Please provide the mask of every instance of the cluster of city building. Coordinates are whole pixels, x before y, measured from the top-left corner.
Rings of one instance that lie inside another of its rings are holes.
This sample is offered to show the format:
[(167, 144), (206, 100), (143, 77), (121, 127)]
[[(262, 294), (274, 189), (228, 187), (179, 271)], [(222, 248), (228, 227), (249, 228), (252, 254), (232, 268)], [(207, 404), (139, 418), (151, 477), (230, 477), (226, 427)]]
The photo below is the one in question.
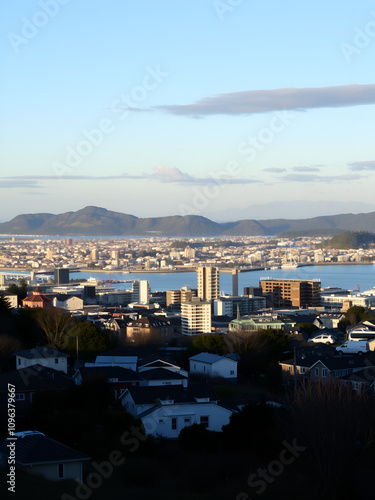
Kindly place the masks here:
[(83, 269), (137, 271), (144, 270), (159, 270), (195, 268), (200, 265), (209, 265), (221, 267), (250, 267), (271, 268), (286, 265), (310, 265), (319, 263), (350, 262), (372, 262), (375, 258), (375, 248), (352, 250), (324, 250), (315, 248), (323, 239), (318, 237), (293, 239), (264, 237), (232, 237), (230, 241), (213, 238), (190, 238), (175, 242), (170, 238), (162, 237), (123, 239), (36, 239), (4, 238), (0, 244), (0, 267), (38, 272), (61, 267)]

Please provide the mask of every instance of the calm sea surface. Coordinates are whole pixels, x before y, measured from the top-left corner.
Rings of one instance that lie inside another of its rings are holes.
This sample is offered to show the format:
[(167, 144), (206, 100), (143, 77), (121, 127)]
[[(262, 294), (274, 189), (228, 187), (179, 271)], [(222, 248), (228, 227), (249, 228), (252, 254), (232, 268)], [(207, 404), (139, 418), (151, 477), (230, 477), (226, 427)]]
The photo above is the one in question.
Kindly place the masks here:
[[(358, 284), (362, 292), (375, 286), (375, 265), (336, 265), (334, 266), (313, 266), (303, 267), (292, 270), (269, 270), (248, 272), (239, 274), (239, 293), (242, 294), (244, 286), (258, 286), (260, 278), (269, 277), (273, 278), (320, 279), (322, 287), (340, 287), (353, 290)], [(170, 289), (177, 289), (187, 285), (193, 288), (197, 288), (197, 280), (196, 273), (192, 272), (170, 273), (131, 273), (127, 274), (116, 272), (101, 273), (93, 272), (75, 272), (70, 274), (72, 279), (87, 279), (91, 277), (101, 280), (132, 280), (139, 279), (148, 280), (152, 291), (164, 291)], [(220, 290), (230, 294), (232, 290), (232, 277), (230, 273), (220, 273)], [(114, 287), (120, 290), (131, 288), (131, 282), (124, 283), (113, 283)], [(0, 274), (28, 274), (20, 272), (1, 271)]]
[[(239, 293), (241, 294), (244, 286), (259, 286), (259, 278), (268, 277), (274, 278), (315, 279), (320, 279), (322, 287), (335, 286), (353, 290), (359, 284), (361, 292), (367, 290), (375, 286), (375, 265), (337, 265), (335, 266), (315, 266), (303, 267), (292, 270), (272, 270), (248, 272), (239, 274)], [(71, 273), (71, 278), (78, 279), (80, 278), (85, 279), (92, 277), (102, 280), (130, 280), (141, 279), (148, 280), (152, 291), (164, 291), (170, 289), (177, 289), (187, 285), (194, 288), (198, 287), (196, 273), (192, 272), (180, 273), (133, 273), (127, 274), (115, 272), (109, 273), (81, 272)], [(220, 290), (230, 294), (232, 291), (232, 277), (230, 273), (220, 273)], [(118, 289), (131, 289), (131, 282), (126, 283), (114, 283), (113, 286)]]

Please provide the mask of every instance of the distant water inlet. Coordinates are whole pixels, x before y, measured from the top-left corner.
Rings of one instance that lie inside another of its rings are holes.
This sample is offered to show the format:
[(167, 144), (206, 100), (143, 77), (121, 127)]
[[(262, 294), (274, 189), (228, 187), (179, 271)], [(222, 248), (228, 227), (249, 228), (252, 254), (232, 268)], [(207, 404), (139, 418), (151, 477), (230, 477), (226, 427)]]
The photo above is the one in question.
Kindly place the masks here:
[[(320, 279), (322, 287), (339, 287), (351, 290), (357, 290), (364, 291), (375, 287), (375, 265), (335, 265), (333, 266), (309, 266), (292, 269), (272, 269), (243, 273), (239, 273), (239, 295), (243, 292), (244, 287), (259, 285), (259, 279), (264, 277), (282, 279)], [(74, 280), (92, 278), (99, 280), (112, 281), (112, 286), (119, 290), (131, 289), (131, 281), (137, 279), (148, 280), (152, 291), (165, 291), (171, 289), (178, 289), (184, 286), (197, 287), (197, 276), (195, 272), (177, 273), (136, 273), (126, 274), (119, 272), (108, 273), (82, 272), (74, 272)], [(228, 294), (232, 294), (232, 275), (228, 273), (220, 273), (220, 290)], [(0, 274), (29, 277), (28, 273), (13, 271), (4, 271)]]

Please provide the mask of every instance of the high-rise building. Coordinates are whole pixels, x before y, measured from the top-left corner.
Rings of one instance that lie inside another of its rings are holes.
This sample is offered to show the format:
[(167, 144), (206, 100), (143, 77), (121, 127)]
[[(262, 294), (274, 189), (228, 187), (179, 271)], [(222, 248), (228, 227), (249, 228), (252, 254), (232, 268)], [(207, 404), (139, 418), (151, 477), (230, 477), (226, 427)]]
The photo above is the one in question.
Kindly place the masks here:
[(69, 282), (69, 269), (67, 268), (56, 268), (54, 271), (54, 280), (55, 284), (59, 285), (64, 284), (68, 284)]
[(232, 295), (237, 297), (238, 295), (238, 271), (237, 269), (233, 269), (232, 272)]
[(181, 302), (181, 331), (183, 335), (194, 335), (207, 334), (211, 333), (211, 305), (209, 301), (203, 301), (198, 298), (193, 298), (191, 301)]
[(166, 305), (167, 307), (171, 305), (179, 306), (183, 302), (192, 300), (192, 298), (197, 296), (197, 289), (192, 289), (186, 285), (179, 290), (167, 290), (166, 295)]
[(272, 301), (273, 307), (294, 307), (298, 308), (313, 307), (319, 307), (321, 304), (321, 285), (320, 280), (274, 279), (261, 279), (259, 283), (262, 290), (263, 294), (270, 294)]
[(203, 300), (207, 300), (209, 301), (218, 298), (219, 294), (219, 269), (215, 267), (198, 267), (197, 271), (198, 289), (198, 297)]
[(150, 292), (149, 282), (146, 280), (136, 280), (133, 282), (132, 289), (132, 302), (134, 302), (140, 304), (149, 304)]

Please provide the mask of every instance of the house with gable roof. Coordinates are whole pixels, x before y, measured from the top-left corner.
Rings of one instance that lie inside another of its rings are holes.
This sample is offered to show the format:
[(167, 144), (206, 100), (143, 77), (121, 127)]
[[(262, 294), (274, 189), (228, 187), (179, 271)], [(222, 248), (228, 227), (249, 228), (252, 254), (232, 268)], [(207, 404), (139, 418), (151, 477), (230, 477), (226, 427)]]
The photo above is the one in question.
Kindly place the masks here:
[[(11, 439), (0, 443), (0, 465), (7, 463), (10, 453), (10, 443), (14, 443), (16, 467), (26, 470), (32, 474), (38, 474), (50, 480), (75, 479), (78, 478), (82, 483), (82, 463), (90, 459), (88, 456), (46, 436), (40, 432), (36, 431), (25, 431), (15, 433)], [(16, 438), (16, 440), (11, 440), (12, 438)]]
[(189, 358), (189, 369), (191, 375), (202, 375), (210, 377), (221, 377), (226, 379), (237, 380), (237, 367), (238, 361), (228, 356), (222, 356), (203, 352)]
[(201, 425), (209, 430), (220, 432), (223, 426), (228, 424), (233, 411), (220, 405), (218, 398), (212, 387), (206, 384), (198, 384), (187, 388), (181, 386), (159, 387), (143, 387), (127, 389), (120, 398), (125, 411), (142, 420), (146, 433), (158, 437), (174, 439), (178, 438), (180, 431), (185, 427), (197, 424)]

